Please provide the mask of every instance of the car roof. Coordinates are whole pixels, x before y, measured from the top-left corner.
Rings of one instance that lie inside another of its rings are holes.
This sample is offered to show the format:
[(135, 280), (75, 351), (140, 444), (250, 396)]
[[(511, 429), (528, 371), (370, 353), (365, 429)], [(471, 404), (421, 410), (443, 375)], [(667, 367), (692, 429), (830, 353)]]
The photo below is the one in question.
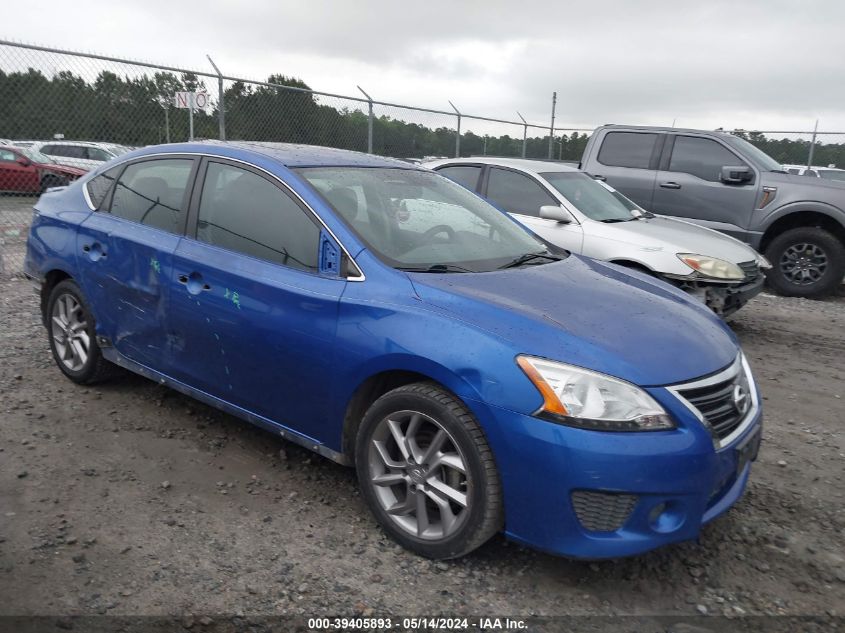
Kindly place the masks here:
[(37, 141), (33, 143), (40, 146), (47, 145), (71, 145), (84, 146), (97, 147), (103, 145), (108, 145), (108, 143), (104, 143), (87, 141), (59, 140), (48, 140), (44, 141)]
[(347, 150), (311, 145), (269, 142), (204, 140), (199, 142), (148, 146), (121, 157), (124, 158), (163, 152), (209, 153), (225, 157), (245, 159), (250, 158), (244, 154), (261, 155), (274, 160), (290, 168), (326, 166), (363, 167), (389, 167), (416, 170), (422, 170), (419, 166), (396, 159)]
[(713, 130), (659, 126), (624, 125), (622, 124), (606, 124), (597, 129), (602, 129), (626, 131), (641, 131), (675, 133), (716, 134), (726, 136), (734, 136), (723, 129)]
[(482, 156), (480, 157), (472, 157), (448, 159), (443, 159), (426, 163), (426, 166), (433, 167), (456, 164), (482, 164), (502, 166), (536, 174), (552, 172), (578, 172), (577, 163), (568, 164), (560, 162), (532, 159)]

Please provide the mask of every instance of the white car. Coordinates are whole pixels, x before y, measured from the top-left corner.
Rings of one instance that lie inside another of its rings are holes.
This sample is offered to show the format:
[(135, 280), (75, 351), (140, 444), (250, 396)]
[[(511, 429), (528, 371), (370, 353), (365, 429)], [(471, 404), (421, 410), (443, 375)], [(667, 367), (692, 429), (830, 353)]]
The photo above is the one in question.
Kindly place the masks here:
[(801, 175), (811, 177), (816, 177), (831, 180), (845, 180), (845, 170), (831, 166), (825, 167), (813, 166), (809, 168), (805, 166), (797, 165), (784, 164), (783, 167), (786, 172), (795, 175)]
[(32, 143), (32, 148), (52, 158), (59, 164), (90, 170), (94, 169), (106, 162), (130, 150), (130, 148), (117, 144), (92, 142), (55, 140), (56, 141), (43, 141)]
[(762, 290), (764, 281), (763, 269), (770, 267), (768, 262), (747, 245), (722, 233), (681, 220), (649, 213), (605, 183), (596, 180), (574, 167), (559, 163), (520, 159), (478, 157), (433, 161), (425, 165), (484, 197), (551, 243), (576, 253), (616, 263), (657, 276), (699, 298), (719, 315), (729, 316)]

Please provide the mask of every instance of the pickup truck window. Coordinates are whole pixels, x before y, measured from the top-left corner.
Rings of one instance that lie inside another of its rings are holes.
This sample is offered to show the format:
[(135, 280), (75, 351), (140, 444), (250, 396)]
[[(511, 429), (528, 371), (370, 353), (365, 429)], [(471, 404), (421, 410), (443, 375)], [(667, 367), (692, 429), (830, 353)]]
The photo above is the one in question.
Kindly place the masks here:
[(609, 132), (604, 138), (597, 160), (607, 166), (613, 166), (648, 169), (658, 135), (653, 133), (623, 132)]
[(742, 159), (716, 141), (706, 138), (686, 136), (676, 136), (669, 165), (669, 171), (687, 173), (707, 181), (716, 182), (720, 181), (721, 167), (726, 166), (737, 166), (747, 164)]
[(554, 198), (539, 184), (527, 176), (516, 172), (497, 168), (492, 168), (489, 173), (487, 191), (487, 197), (508, 212), (537, 217), (541, 206), (558, 204)]

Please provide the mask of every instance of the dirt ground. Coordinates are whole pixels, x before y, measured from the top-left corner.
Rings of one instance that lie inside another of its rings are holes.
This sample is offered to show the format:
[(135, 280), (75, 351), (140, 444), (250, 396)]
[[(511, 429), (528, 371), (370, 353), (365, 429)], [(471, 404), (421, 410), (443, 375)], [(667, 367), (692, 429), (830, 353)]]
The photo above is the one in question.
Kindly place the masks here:
[(699, 541), (680, 544), (631, 559), (593, 563), (562, 559), (518, 547), (498, 537), (463, 560), (434, 563), (404, 551), (381, 532), (361, 500), (352, 471), (144, 379), (130, 376), (93, 388), (79, 387), (63, 378), (50, 357), (33, 287), (21, 279), (0, 281), (0, 412), (0, 615), (177, 614), (193, 624), (188, 614), (233, 617), (263, 614), (316, 615), (395, 614), (620, 615), (845, 616), (845, 434), (845, 293), (823, 303), (762, 295), (738, 313), (731, 324), (741, 340), (761, 386), (765, 410), (764, 442), (745, 497), (726, 515), (705, 528)]

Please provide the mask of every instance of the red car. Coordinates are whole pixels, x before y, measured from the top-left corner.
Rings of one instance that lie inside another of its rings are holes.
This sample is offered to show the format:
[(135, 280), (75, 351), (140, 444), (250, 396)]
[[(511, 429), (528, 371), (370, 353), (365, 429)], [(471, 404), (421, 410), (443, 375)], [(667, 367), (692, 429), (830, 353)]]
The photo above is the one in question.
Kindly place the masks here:
[(86, 170), (57, 164), (44, 154), (27, 148), (0, 145), (0, 192), (29, 193), (40, 193), (51, 187), (66, 185), (86, 173)]

